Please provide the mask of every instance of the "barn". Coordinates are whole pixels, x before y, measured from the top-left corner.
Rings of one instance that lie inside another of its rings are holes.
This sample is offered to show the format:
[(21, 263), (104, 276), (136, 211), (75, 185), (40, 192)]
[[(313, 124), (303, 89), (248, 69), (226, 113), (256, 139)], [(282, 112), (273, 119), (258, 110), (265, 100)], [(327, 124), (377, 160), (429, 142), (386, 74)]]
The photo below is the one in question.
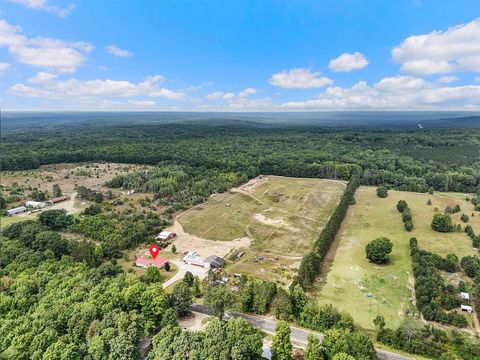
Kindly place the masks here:
[(18, 215), (19, 214), (27, 212), (28, 210), (25, 206), (21, 206), (19, 207), (7, 210), (7, 212), (8, 216)]

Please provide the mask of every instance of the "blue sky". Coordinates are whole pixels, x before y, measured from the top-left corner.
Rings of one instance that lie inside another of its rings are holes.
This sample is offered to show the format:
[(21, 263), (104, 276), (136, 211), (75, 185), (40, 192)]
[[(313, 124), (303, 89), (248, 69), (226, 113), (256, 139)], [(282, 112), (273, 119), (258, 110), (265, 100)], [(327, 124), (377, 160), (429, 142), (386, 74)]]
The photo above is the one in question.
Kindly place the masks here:
[(170, 110), (268, 111), (277, 110), (480, 110), (480, 5), (478, 0), (413, 0), (221, 1), (126, 1), (0, 0), (0, 105), (7, 110)]

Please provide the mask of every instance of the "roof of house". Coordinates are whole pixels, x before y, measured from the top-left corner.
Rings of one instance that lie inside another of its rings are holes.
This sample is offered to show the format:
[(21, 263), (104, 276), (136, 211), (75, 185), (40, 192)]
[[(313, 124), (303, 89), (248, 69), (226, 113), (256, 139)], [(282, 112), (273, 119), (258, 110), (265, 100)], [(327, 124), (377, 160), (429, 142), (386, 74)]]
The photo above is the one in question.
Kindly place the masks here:
[(464, 310), (468, 311), (472, 311), (474, 309), (470, 306), (468, 305), (461, 305), (461, 309)]
[(156, 268), (161, 268), (169, 261), (165, 258), (161, 257), (156, 257), (158, 258), (154, 259), (138, 258), (136, 261), (136, 265), (139, 266), (150, 266), (152, 265), (158, 267)]
[(465, 292), (460, 292), (460, 296), (462, 299), (466, 299), (469, 300), (470, 298), (469, 294)]
[(187, 262), (204, 263), (205, 261), (205, 259), (197, 254), (196, 251), (190, 251), (184, 256), (183, 261)]
[(47, 201), (54, 203), (56, 202), (68, 200), (70, 198), (67, 196), (62, 196), (60, 197), (52, 198), (49, 200)]
[(158, 236), (156, 237), (162, 239), (166, 239), (171, 236), (176, 234), (172, 233), (174, 232), (165, 231), (161, 231), (163, 232), (160, 232)]
[(18, 207), (7, 210), (8, 213), (13, 213), (24, 212), (28, 210), (25, 206), (22, 206)]
[(221, 258), (220, 257), (215, 255), (212, 255), (205, 258), (205, 262), (215, 267), (221, 267), (225, 265), (225, 261)]

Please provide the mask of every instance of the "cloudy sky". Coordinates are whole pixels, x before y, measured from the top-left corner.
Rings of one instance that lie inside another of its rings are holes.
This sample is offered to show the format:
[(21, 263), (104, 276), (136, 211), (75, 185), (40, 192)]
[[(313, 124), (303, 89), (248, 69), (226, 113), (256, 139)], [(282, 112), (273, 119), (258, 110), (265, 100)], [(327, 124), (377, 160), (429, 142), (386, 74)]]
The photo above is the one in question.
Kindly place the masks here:
[(209, 111), (356, 110), (480, 110), (480, 5), (478, 0), (347, 0), (277, 1), (137, 0), (0, 0), (0, 105), (3, 110), (201, 110)]

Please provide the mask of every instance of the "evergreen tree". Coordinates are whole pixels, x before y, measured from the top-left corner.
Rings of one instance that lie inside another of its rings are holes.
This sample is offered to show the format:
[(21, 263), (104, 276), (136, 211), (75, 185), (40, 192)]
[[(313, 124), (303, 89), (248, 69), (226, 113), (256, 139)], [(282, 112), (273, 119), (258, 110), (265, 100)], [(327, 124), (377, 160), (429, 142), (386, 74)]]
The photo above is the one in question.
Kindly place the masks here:
[(292, 356), (292, 345), (290, 339), (291, 330), (289, 326), (288, 322), (280, 320), (277, 324), (276, 329), (275, 336), (273, 337), (271, 349), (272, 355), (272, 360), (291, 360)]

